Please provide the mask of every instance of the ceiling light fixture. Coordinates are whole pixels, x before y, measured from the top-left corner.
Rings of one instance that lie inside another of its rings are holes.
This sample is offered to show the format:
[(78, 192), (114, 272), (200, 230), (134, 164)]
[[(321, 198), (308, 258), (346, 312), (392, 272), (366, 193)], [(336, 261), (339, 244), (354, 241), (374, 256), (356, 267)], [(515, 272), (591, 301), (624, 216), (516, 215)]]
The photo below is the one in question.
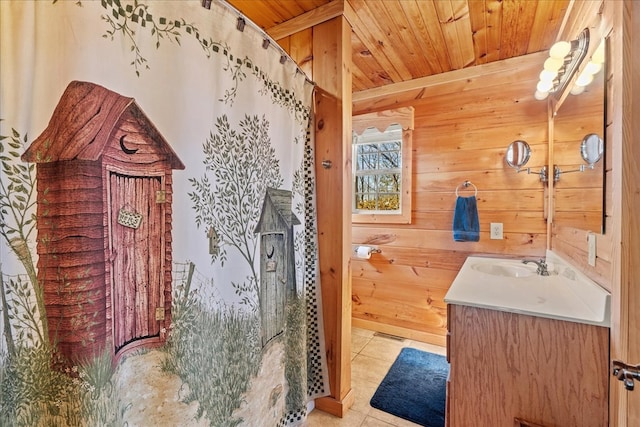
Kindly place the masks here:
[[(585, 56), (588, 49), (589, 41), (589, 30), (585, 28), (580, 34), (576, 40), (568, 41), (558, 41), (549, 49), (549, 56), (545, 61), (539, 79), (534, 96), (536, 100), (543, 100), (547, 98), (550, 93), (561, 94), (573, 77)], [(589, 84), (589, 75), (593, 80), (593, 73), (587, 73), (579, 82)]]
[(595, 75), (603, 68), (604, 56), (604, 40), (602, 40), (591, 58), (575, 81), (575, 84), (570, 93), (573, 95), (577, 95), (584, 92), (586, 86), (593, 81)]

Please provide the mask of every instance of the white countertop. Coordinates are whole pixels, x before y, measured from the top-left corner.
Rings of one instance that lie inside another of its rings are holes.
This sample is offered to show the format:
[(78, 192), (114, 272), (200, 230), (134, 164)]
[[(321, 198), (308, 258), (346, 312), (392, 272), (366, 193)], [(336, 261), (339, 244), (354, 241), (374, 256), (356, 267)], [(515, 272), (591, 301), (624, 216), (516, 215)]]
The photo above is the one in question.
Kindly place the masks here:
[(549, 277), (536, 274), (536, 264), (523, 264), (521, 260), (480, 257), (468, 257), (444, 298), (446, 303), (463, 305), (589, 324), (610, 327), (610, 294), (604, 289), (553, 253), (549, 251), (546, 258), (550, 272)]

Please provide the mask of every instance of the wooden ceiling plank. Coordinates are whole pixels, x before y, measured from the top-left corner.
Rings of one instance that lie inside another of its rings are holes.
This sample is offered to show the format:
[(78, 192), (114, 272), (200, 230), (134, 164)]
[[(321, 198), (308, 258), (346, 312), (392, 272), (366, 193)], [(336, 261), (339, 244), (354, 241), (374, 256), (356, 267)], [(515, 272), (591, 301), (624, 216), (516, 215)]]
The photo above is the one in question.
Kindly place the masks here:
[(416, 3), (422, 17), (423, 26), (426, 30), (437, 59), (441, 72), (451, 71), (453, 69), (447, 47), (447, 43), (445, 39), (436, 10), (435, 2), (440, 0), (417, 0)]
[(451, 0), (447, 1), (434, 1), (436, 11), (439, 21), (446, 43), (452, 69), (460, 69), (473, 63), (475, 58), (471, 28), (468, 14), (469, 10), (467, 5), (466, 0)]
[(519, 32), (522, 31), (527, 36), (520, 35), (517, 40), (516, 52), (513, 56), (523, 55), (529, 53), (529, 46), (537, 14), (538, 9), (543, 4), (549, 3), (547, 0), (538, 0), (537, 2), (531, 1), (522, 2), (518, 18)]
[(463, 68), (463, 61), (460, 52), (454, 21), (455, 19), (450, 1), (434, 1), (438, 22), (445, 40), (446, 49), (452, 69), (459, 69)]
[(502, 25), (500, 59), (510, 58), (516, 55), (518, 48), (519, 40), (517, 38), (530, 36), (524, 31), (520, 31), (519, 26), (519, 15), (523, 4), (515, 0), (504, 0), (502, 3)]
[[(286, 38), (341, 15), (347, 19), (353, 30), (353, 63), (353, 88), (355, 92), (444, 72), (472, 65), (479, 65), (530, 52), (545, 50), (557, 39), (575, 37), (588, 17), (598, 12), (603, 0), (584, 1), (580, 0), (226, 0), (287, 49), (291, 51), (296, 43)], [(576, 22), (568, 29), (567, 22)], [(304, 57), (302, 62), (312, 60)]]
[(475, 58), (475, 64), (477, 65), (487, 63), (487, 26), (485, 14), (485, 0), (469, 1), (469, 11), (474, 48)]
[(421, 77), (425, 75), (430, 75), (432, 72), (428, 59), (424, 56), (420, 44), (413, 31), (414, 23), (407, 19), (400, 2), (370, 2), (369, 5), (374, 6), (373, 13), (379, 13), (383, 20), (389, 27), (385, 29), (390, 36), (395, 47), (403, 52), (404, 61), (413, 78)]
[(454, 19), (454, 25), (458, 41), (462, 63), (462, 67), (466, 67), (475, 64), (475, 50), (470, 18), (468, 0), (450, 0)]
[(392, 43), (377, 23), (375, 18), (372, 14), (365, 0), (351, 0), (347, 3), (353, 8), (353, 14), (350, 21), (353, 30), (370, 52), (388, 73), (393, 82), (399, 82), (411, 79), (411, 74), (399, 57), (399, 54), (394, 47)]
[(276, 41), (295, 33), (314, 26), (334, 18), (340, 16), (344, 13), (344, 0), (336, 0), (297, 16), (273, 27), (267, 28), (266, 32)]
[(487, 63), (488, 63), (500, 60), (502, 24), (502, 1), (498, 0), (487, 0), (485, 13), (487, 45)]
[(568, 4), (568, 0), (549, 0), (545, 1), (538, 1), (536, 12), (531, 29), (529, 43), (527, 49), (527, 53), (531, 53), (549, 49), (556, 39), (559, 27), (565, 12)]
[(386, 73), (384, 73), (382, 68), (357, 36), (352, 32), (351, 41), (352, 39), (352, 51), (353, 49), (352, 60), (353, 90), (355, 91), (361, 88), (360, 90), (385, 85), (392, 82)]
[(505, 0), (502, 4), (502, 11), (503, 9), (500, 58), (504, 59), (525, 54), (527, 53), (532, 29), (536, 15), (538, 4), (546, 2), (548, 0), (534, 1)]
[(433, 44), (431, 37), (422, 17), (417, 1), (403, 1), (399, 3), (406, 20), (412, 24), (409, 27), (413, 34), (417, 46), (419, 50), (418, 54), (422, 56), (423, 60), (426, 64), (425, 71), (422, 76), (434, 74), (448, 70), (442, 67), (438, 58), (438, 53)]
[(293, 16), (294, 15), (287, 14), (283, 15), (276, 12), (276, 9), (269, 4), (264, 2), (257, 2), (250, 0), (229, 0), (229, 3), (243, 14), (253, 21), (256, 25), (264, 30), (287, 20), (289, 16)]

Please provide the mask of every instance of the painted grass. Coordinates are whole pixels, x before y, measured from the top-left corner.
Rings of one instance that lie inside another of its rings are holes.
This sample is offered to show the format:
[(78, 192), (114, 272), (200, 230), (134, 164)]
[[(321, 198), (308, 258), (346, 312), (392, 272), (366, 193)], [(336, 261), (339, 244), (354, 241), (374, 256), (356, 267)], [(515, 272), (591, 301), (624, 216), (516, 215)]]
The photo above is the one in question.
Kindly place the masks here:
[(286, 408), (287, 412), (299, 412), (305, 408), (307, 395), (306, 390), (307, 353), (306, 342), (306, 307), (304, 299), (298, 297), (291, 300), (287, 306), (287, 316), (285, 332), (286, 333), (285, 368), (285, 375), (289, 388), (286, 398)]
[(18, 347), (14, 356), (3, 355), (0, 365), (0, 426), (33, 427), (122, 426), (126, 408), (113, 396), (111, 360), (109, 355), (102, 355), (82, 365), (72, 367), (64, 371), (52, 368), (52, 360), (56, 359), (50, 350), (46, 346)]
[(170, 332), (167, 348), (168, 355), (163, 366), (165, 370), (180, 376), (183, 381), (188, 384), (189, 392), (184, 400), (186, 404), (195, 401), (199, 403), (198, 417), (206, 416), (212, 426), (237, 426), (241, 421), (231, 419), (233, 411), (241, 405), (242, 396), (249, 387), (251, 379), (257, 374), (261, 361), (258, 329), (259, 325), (257, 316), (252, 313), (242, 313), (229, 308), (215, 313), (205, 310), (194, 295), (185, 290), (178, 289), (174, 296), (173, 326)]

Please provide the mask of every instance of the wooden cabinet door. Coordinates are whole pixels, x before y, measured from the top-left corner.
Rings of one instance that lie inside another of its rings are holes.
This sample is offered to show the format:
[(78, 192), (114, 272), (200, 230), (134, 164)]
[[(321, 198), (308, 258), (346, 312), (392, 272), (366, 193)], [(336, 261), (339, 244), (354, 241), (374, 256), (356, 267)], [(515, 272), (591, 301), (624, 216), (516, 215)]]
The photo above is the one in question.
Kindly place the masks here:
[(608, 328), (452, 304), (450, 312), (451, 331), (450, 344), (451, 357), (449, 409), (451, 427), (485, 426), (498, 427), (513, 427), (516, 417), (532, 425), (599, 427), (607, 425), (608, 371), (607, 373), (609, 334)]

